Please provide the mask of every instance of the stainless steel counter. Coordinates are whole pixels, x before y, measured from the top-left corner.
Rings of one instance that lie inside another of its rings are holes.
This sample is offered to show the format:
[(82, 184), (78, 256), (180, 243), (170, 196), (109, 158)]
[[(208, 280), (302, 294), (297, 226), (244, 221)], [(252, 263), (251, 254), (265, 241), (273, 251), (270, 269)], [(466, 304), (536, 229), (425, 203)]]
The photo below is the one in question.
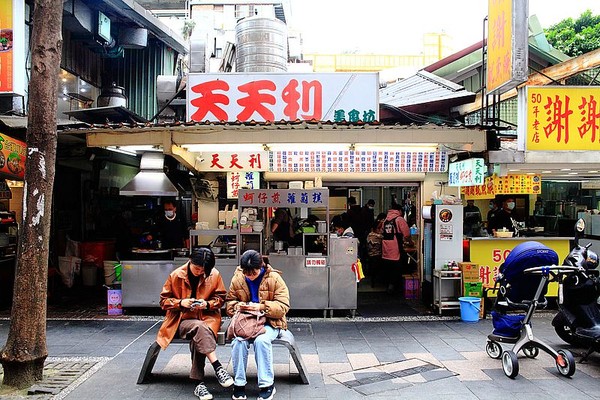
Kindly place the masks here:
[(329, 269), (327, 266), (319, 267), (305, 267), (305, 256), (294, 256), (286, 255), (272, 254), (268, 256), (272, 267), (281, 271), (290, 293), (291, 309), (320, 309), (324, 310), (328, 308)]
[[(325, 265), (308, 267), (306, 261), (308, 257), (299, 255), (273, 254), (268, 255), (270, 264), (283, 273), (283, 277), (289, 289), (292, 309), (326, 310), (331, 309), (344, 309), (355, 310), (357, 306), (357, 288), (355, 275), (351, 268), (357, 257), (357, 239), (335, 238), (330, 240), (330, 256), (321, 258), (326, 260)], [(176, 258), (172, 260), (127, 260), (120, 262), (123, 266), (122, 275), (123, 307), (158, 307), (162, 288), (169, 274), (175, 269), (187, 262), (188, 258)], [(226, 289), (229, 289), (232, 277), (237, 265), (237, 259), (221, 259), (217, 258), (215, 268), (221, 273)]]
[(181, 265), (172, 260), (126, 260), (121, 261), (122, 267), (122, 307), (159, 307), (160, 293), (165, 282), (169, 274), (174, 270)]

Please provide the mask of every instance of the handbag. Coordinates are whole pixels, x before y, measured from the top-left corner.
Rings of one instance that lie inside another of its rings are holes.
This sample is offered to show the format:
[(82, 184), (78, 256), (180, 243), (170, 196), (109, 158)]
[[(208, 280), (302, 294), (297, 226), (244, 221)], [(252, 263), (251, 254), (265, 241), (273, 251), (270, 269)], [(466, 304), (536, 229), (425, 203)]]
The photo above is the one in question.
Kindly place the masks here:
[(244, 339), (253, 339), (266, 332), (265, 326), (266, 318), (263, 311), (259, 311), (241, 310), (237, 310), (232, 317), (229, 325), (227, 329), (227, 338), (230, 340), (237, 337)]

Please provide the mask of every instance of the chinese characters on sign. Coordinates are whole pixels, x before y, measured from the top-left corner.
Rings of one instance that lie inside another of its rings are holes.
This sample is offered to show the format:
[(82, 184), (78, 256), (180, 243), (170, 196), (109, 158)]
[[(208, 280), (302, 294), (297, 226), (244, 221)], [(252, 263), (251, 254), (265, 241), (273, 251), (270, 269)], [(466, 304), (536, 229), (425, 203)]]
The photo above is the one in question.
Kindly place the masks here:
[(484, 182), (484, 178), (486, 170), (485, 164), (483, 158), (474, 158), (449, 164), (449, 186), (467, 186), (482, 185)]
[[(493, 287), (498, 274), (499, 267), (505, 260), (515, 246), (526, 240), (513, 241), (491, 240), (474, 240), (470, 241), (470, 258), (471, 262), (479, 265), (479, 277), (484, 287)], [(543, 244), (551, 248), (557, 252), (560, 260), (564, 259), (569, 251), (569, 240), (538, 240)]]
[(325, 257), (306, 257), (305, 260), (305, 267), (326, 267), (327, 265), (327, 258)]
[(259, 172), (227, 172), (227, 199), (238, 198), (238, 194), (239, 190), (243, 188), (250, 189), (254, 189), (260, 187), (260, 176)]
[(0, 133), (0, 175), (8, 178), (9, 179), (24, 180), (26, 153), (27, 145), (21, 141)]
[(527, 150), (600, 150), (600, 93), (596, 87), (581, 87), (548, 86), (544, 87), (527, 87)]
[(379, 151), (347, 151), (283, 151), (271, 152), (269, 162), (269, 170), (275, 172), (446, 172), (448, 163), (447, 158), (447, 153), (443, 152)]
[(487, 92), (499, 94), (511, 89), (527, 79), (528, 72), (527, 68), (528, 62), (528, 27), (527, 23), (528, 13), (527, 2), (516, 0), (489, 0), (488, 7), (487, 67), (486, 88)]
[(328, 203), (329, 193), (328, 189), (323, 188), (317, 189), (260, 189), (254, 190), (240, 189), (238, 195), (238, 207), (290, 207), (303, 208), (326, 207)]
[(260, 121), (294, 121), (298, 120), (335, 121), (344, 120), (354, 122), (361, 120), (369, 123), (379, 119), (378, 91), (378, 77), (377, 73), (279, 74), (250, 73), (238, 74), (209, 74), (191, 73), (188, 77), (187, 110), (187, 119), (191, 121)]
[(253, 171), (266, 171), (268, 166), (269, 153), (265, 151), (255, 152), (224, 152), (211, 152), (203, 153), (202, 158), (198, 160), (195, 166), (198, 171), (236, 171), (240, 172)]
[(493, 199), (496, 195), (519, 194), (541, 194), (541, 175), (509, 175), (502, 177), (495, 176), (485, 178), (484, 184), (475, 186), (465, 187), (461, 187), (461, 194), (468, 199)]

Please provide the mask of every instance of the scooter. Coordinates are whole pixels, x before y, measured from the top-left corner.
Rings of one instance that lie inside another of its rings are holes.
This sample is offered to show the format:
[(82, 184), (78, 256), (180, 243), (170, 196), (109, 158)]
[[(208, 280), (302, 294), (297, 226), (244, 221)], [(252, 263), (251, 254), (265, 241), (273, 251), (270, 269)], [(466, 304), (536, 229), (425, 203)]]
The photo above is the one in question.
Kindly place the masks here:
[(600, 294), (600, 280), (598, 268), (598, 255), (590, 249), (591, 243), (585, 246), (579, 245), (579, 240), (583, 234), (585, 227), (585, 222), (581, 219), (576, 222), (575, 232), (575, 246), (564, 260), (563, 265), (577, 268), (565, 275), (559, 281), (558, 312), (552, 322), (556, 332), (561, 339), (568, 343), (578, 347), (585, 347), (589, 349), (580, 361), (586, 361), (590, 354), (596, 351), (600, 351), (600, 308), (598, 301)]

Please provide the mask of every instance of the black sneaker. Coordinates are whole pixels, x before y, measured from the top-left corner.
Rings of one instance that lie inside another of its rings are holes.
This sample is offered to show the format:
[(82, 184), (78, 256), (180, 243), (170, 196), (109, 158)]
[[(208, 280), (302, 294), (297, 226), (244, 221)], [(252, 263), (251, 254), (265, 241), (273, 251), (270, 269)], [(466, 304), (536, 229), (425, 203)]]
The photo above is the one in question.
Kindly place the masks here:
[(245, 386), (235, 386), (234, 384), (234, 388), (232, 398), (234, 400), (246, 400), (247, 398), (245, 391)]
[(201, 400), (211, 400), (213, 399), (213, 395), (209, 392), (205, 384), (203, 383), (199, 383), (196, 387), (194, 391), (194, 395), (198, 397)]
[(215, 373), (219, 383), (222, 387), (228, 388), (234, 384), (234, 380), (233, 379), (229, 374), (223, 367), (220, 367), (216, 369)]
[(274, 385), (270, 386), (265, 388), (260, 388), (260, 391), (257, 400), (272, 400), (276, 392)]

